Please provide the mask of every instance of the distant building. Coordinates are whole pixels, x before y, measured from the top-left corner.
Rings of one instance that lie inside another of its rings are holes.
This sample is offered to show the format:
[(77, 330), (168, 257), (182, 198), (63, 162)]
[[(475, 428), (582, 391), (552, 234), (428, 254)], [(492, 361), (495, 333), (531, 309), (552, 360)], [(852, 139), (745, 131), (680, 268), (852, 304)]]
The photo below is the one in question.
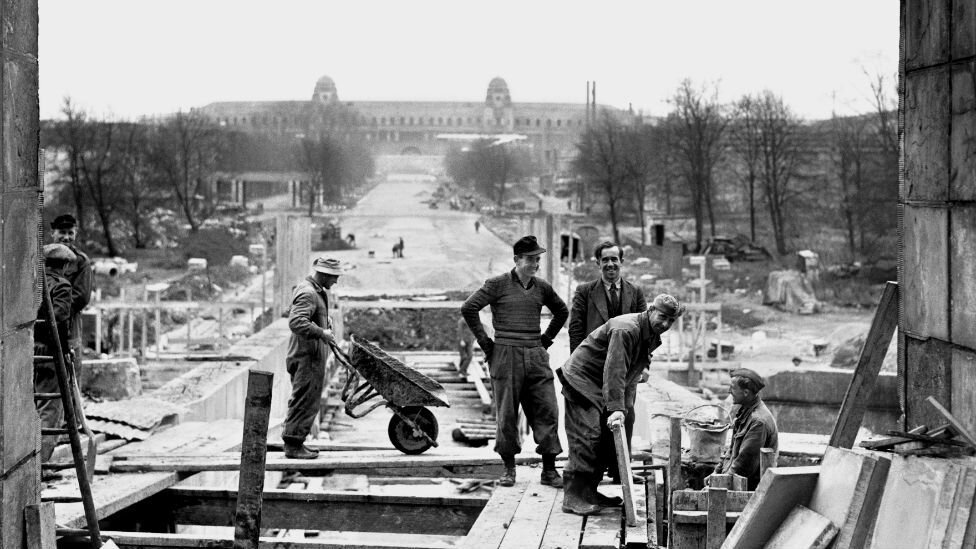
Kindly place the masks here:
[[(307, 101), (219, 102), (204, 106), (198, 110), (217, 124), (231, 129), (297, 138), (336, 135), (343, 139), (361, 139), (370, 143), (375, 155), (442, 155), (466, 136), (509, 134), (525, 136), (522, 142), (532, 150), (534, 158), (545, 171), (556, 173), (566, 170), (575, 153), (575, 145), (586, 124), (587, 108), (586, 103), (513, 103), (507, 83), (499, 76), (490, 80), (484, 102), (419, 101), (340, 101), (335, 82), (327, 75), (316, 82), (311, 99)], [(626, 112), (599, 106), (621, 116)]]

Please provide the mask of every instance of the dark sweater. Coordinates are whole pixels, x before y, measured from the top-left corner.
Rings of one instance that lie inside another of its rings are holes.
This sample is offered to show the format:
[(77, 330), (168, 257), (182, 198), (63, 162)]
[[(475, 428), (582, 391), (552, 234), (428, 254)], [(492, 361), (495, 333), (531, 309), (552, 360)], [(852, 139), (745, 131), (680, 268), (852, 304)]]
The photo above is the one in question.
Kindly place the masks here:
[(479, 318), (479, 310), (490, 305), (493, 317), (492, 324), (495, 331), (495, 342), (507, 345), (527, 346), (540, 344), (540, 315), (542, 306), (546, 306), (551, 312), (553, 317), (545, 331), (545, 336), (553, 340), (568, 318), (569, 312), (567, 306), (546, 281), (533, 277), (526, 287), (522, 286), (514, 270), (486, 280), (483, 286), (469, 297), (461, 307), (461, 313), (479, 343), (488, 339)]

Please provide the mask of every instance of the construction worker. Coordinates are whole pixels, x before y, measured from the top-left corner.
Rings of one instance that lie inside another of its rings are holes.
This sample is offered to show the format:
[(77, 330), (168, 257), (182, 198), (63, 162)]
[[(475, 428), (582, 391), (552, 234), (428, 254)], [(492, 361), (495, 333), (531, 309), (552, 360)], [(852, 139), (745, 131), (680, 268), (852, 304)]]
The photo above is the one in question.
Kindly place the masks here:
[(588, 335), (572, 354), (566, 364), (556, 371), (562, 383), (565, 401), (564, 422), (569, 448), (568, 461), (564, 469), (565, 483), (564, 512), (582, 515), (596, 514), (603, 508), (621, 504), (620, 498), (610, 498), (598, 492), (597, 487), (607, 466), (617, 461), (611, 428), (616, 423), (623, 425), (627, 416), (633, 412), (637, 383), (649, 365), (650, 353), (661, 345), (661, 337), (684, 312), (684, 307), (672, 296), (660, 293), (645, 312), (620, 315), (611, 319)]
[[(44, 272), (46, 288), (52, 304), (62, 353), (69, 353), (68, 337), (72, 315), (72, 286), (64, 274), (69, 265), (78, 259), (68, 246), (56, 242), (43, 247), (45, 266)], [(43, 298), (36, 318), (43, 321), (34, 325), (34, 355), (56, 357), (57, 348), (49, 322), (49, 313), (46, 306), (46, 302)], [(34, 391), (38, 393), (61, 393), (56, 372), (55, 362), (51, 360), (34, 364)], [(47, 399), (37, 401), (36, 408), (40, 417), (42, 428), (61, 428), (64, 418), (64, 411), (61, 399)], [(49, 461), (57, 442), (58, 436), (42, 436), (41, 441), (41, 462)]]
[(71, 214), (64, 214), (56, 217), (51, 223), (53, 242), (67, 246), (74, 255), (74, 259), (65, 266), (64, 275), (71, 284), (72, 292), (70, 332), (68, 336), (70, 349), (74, 351), (76, 369), (80, 367), (82, 345), (81, 338), (81, 313), (89, 303), (91, 298), (93, 273), (91, 260), (76, 244), (78, 234), (77, 221)]
[(765, 384), (764, 378), (749, 368), (739, 368), (730, 372), (730, 393), (734, 405), (738, 405), (738, 409), (733, 420), (732, 437), (729, 450), (714, 472), (724, 474), (736, 474), (747, 478), (747, 489), (751, 491), (756, 489), (760, 479), (760, 457), (762, 448), (770, 448), (778, 453), (778, 429), (775, 419), (759, 395)]
[(325, 374), (325, 366), (329, 353), (329, 346), (337, 343), (328, 318), (329, 305), (326, 291), (336, 284), (339, 277), (344, 271), (338, 259), (320, 257), (314, 260), (311, 273), (295, 287), (289, 313), (289, 327), (291, 331), (286, 360), (286, 367), (290, 377), (292, 389), (282, 435), (285, 457), (295, 459), (315, 459), (319, 451), (308, 448), (304, 443), (311, 430), (319, 409)]
[[(539, 269), (540, 257), (547, 250), (539, 245), (535, 236), (528, 235), (519, 239), (513, 246), (515, 267), (510, 271), (487, 280), (481, 288), (470, 295), (461, 308), (462, 315), (484, 353), (491, 375), (497, 424), (495, 450), (503, 460), (505, 471), (499, 481), (499, 486), (513, 486), (516, 480), (515, 457), (521, 450), (518, 428), (518, 411), (521, 404), (533, 432), (537, 450), (543, 459), (542, 484), (561, 488), (564, 482), (555, 467), (555, 458), (562, 450), (558, 436), (558, 405), (554, 388), (554, 376), (549, 364), (548, 348), (568, 317), (568, 308), (549, 283), (534, 276)], [(486, 306), (491, 306), (495, 340), (488, 337), (480, 321), (479, 311)], [(540, 334), (540, 313), (543, 306), (548, 308), (553, 316), (545, 332)]]

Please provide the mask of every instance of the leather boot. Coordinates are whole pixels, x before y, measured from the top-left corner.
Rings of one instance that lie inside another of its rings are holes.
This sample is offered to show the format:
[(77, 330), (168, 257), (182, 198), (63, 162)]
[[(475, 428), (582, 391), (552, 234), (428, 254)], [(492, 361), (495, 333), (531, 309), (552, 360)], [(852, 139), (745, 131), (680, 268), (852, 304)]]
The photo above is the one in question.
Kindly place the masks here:
[(588, 501), (596, 504), (602, 507), (616, 507), (621, 506), (623, 502), (622, 498), (615, 496), (607, 496), (601, 493), (598, 489), (600, 482), (600, 477), (596, 475), (589, 475), (589, 482), (587, 487), (588, 491)]
[(564, 498), (562, 506), (563, 512), (585, 516), (599, 514), (602, 508), (598, 505), (587, 501), (586, 496), (588, 490), (589, 474), (574, 472), (564, 472)]
[(286, 458), (293, 459), (314, 459), (318, 457), (319, 453), (317, 450), (313, 450), (308, 448), (302, 443), (295, 444), (295, 443), (286, 442), (284, 445), (284, 454)]

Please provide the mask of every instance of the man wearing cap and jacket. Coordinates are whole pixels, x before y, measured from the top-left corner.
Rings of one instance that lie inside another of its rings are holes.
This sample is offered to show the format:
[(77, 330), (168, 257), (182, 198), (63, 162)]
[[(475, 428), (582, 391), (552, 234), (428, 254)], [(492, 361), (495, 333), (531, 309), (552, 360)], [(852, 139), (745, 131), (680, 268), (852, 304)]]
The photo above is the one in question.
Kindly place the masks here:
[(92, 264), (88, 256), (78, 248), (76, 242), (78, 234), (77, 221), (71, 214), (64, 214), (56, 217), (51, 223), (53, 241), (68, 247), (75, 257), (64, 267), (64, 276), (70, 282), (72, 290), (71, 319), (68, 337), (70, 347), (77, 353), (75, 368), (80, 369), (79, 363), (81, 348), (80, 319), (81, 313), (90, 301), (92, 289)]
[[(68, 337), (72, 315), (72, 286), (64, 275), (65, 268), (77, 259), (68, 246), (56, 242), (42, 247), (45, 260), (45, 284), (53, 309), (62, 353), (69, 353)], [(44, 320), (34, 325), (34, 355), (54, 357), (58, 349), (48, 322), (49, 316), (46, 301), (42, 300), (37, 316), (37, 320)], [(51, 361), (34, 363), (34, 391), (38, 393), (61, 393), (55, 367), (55, 362)], [(46, 399), (37, 401), (36, 408), (40, 417), (42, 428), (61, 428), (65, 416), (61, 399)], [(49, 460), (55, 448), (58, 437), (47, 435), (41, 437), (41, 461), (45, 462)]]
[[(495, 450), (504, 462), (505, 472), (499, 480), (500, 486), (513, 486), (515, 482), (515, 456), (521, 449), (517, 426), (519, 405), (523, 408), (543, 462), (541, 484), (561, 488), (564, 482), (555, 467), (555, 458), (562, 450), (558, 436), (558, 406), (554, 386), (554, 375), (549, 363), (548, 348), (568, 318), (568, 308), (549, 283), (534, 276), (539, 269), (540, 255), (547, 250), (539, 246), (536, 237), (529, 235), (519, 239), (513, 246), (515, 267), (507, 273), (488, 279), (481, 288), (469, 296), (461, 308), (461, 313), (482, 350), (489, 365), (497, 423)], [(480, 321), (479, 310), (490, 305), (495, 339), (488, 337)], [(544, 333), (540, 333), (541, 309), (544, 305), (552, 312), (552, 318)]]
[(565, 483), (563, 512), (584, 515), (596, 514), (604, 507), (620, 505), (621, 499), (608, 497), (596, 491), (605, 469), (617, 459), (611, 428), (614, 423), (624, 424), (625, 419), (633, 410), (638, 382), (649, 365), (650, 353), (661, 345), (661, 336), (685, 310), (675, 298), (666, 294), (659, 294), (646, 311), (621, 315), (611, 319), (591, 333), (574, 351), (565, 365), (557, 371), (562, 383), (565, 401), (564, 422), (569, 447), (567, 464), (564, 469)]
[(732, 438), (728, 454), (724, 456), (722, 462), (716, 469), (716, 473), (729, 474), (737, 474), (746, 478), (749, 490), (755, 490), (760, 480), (760, 457), (762, 448), (771, 448), (778, 453), (778, 430), (775, 419), (758, 394), (765, 385), (764, 379), (754, 371), (745, 367), (731, 371), (730, 392), (734, 404), (740, 406), (733, 421)]
[(328, 297), (326, 291), (334, 285), (343, 271), (341, 263), (335, 258), (321, 257), (313, 261), (313, 272), (295, 287), (289, 313), (289, 327), (291, 331), (286, 360), (286, 367), (291, 379), (292, 389), (282, 435), (285, 457), (295, 459), (315, 459), (319, 452), (305, 446), (304, 441), (310, 432), (319, 408), (330, 344), (335, 344), (335, 338), (330, 327)]

